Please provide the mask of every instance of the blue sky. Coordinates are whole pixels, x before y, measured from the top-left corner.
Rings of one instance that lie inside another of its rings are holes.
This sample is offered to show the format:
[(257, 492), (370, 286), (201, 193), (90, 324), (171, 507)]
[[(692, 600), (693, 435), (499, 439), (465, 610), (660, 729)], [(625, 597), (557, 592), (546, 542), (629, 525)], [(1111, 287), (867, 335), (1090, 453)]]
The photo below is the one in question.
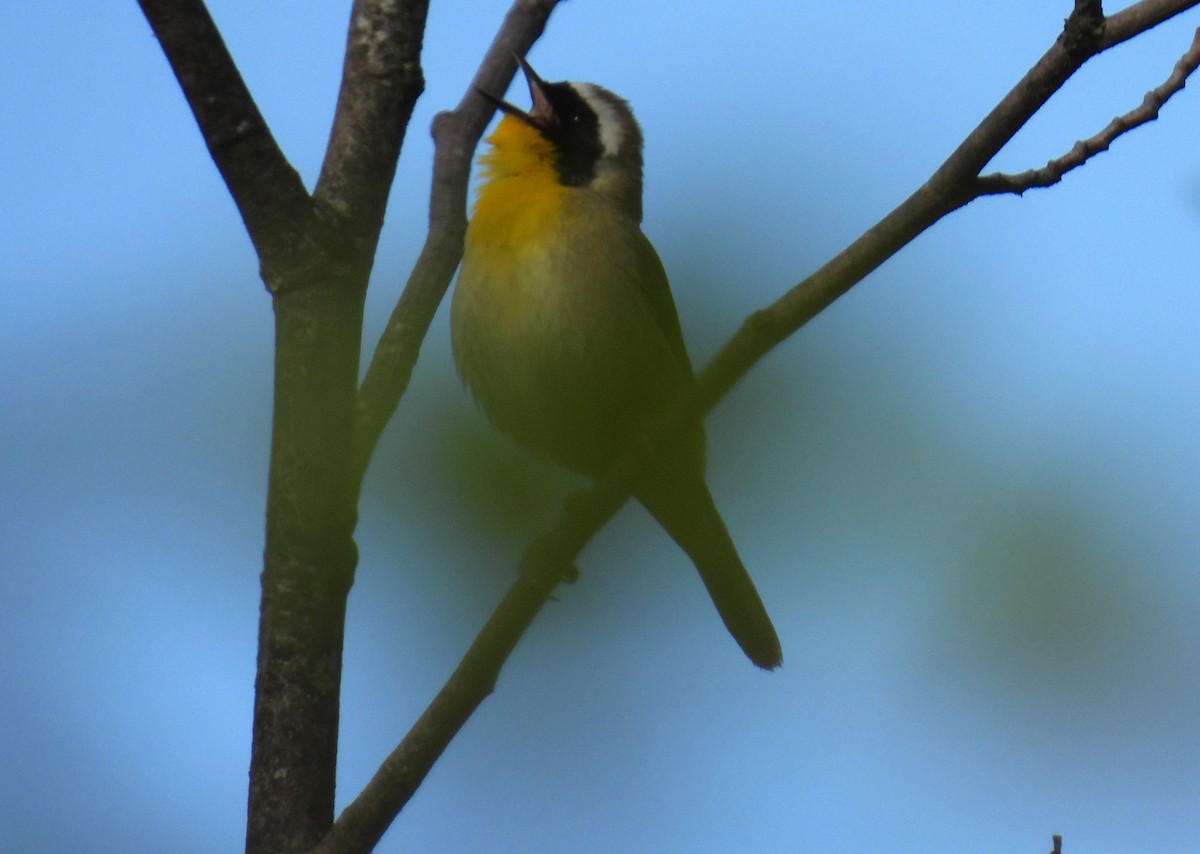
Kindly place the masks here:
[[(767, 359), (710, 417), (710, 485), (782, 635), (785, 668), (759, 674), (725, 635), (687, 561), (641, 511), (629, 507), (584, 553), (581, 580), (544, 611), (479, 710), (379, 850), (466, 851), (1044, 851), (1056, 831), (1078, 852), (1190, 851), (1199, 837), (1200, 717), (1200, 439), (1200, 289), (1200, 112), (1193, 89), (1054, 189), (979, 201), (932, 228)], [(8, 566), (0, 578), (1, 851), (230, 851), (242, 842), (270, 405), (271, 313), (248, 241), (148, 26), (132, 3), (5, 4), (0, 19), (10, 44), (0, 56), (3, 253), (0, 257), (1, 531)], [(647, 135), (646, 229), (669, 269), (692, 357), (702, 364), (745, 316), (809, 273), (912, 192), (1054, 39), (1071, 3), (646, 4), (576, 0), (560, 7), (530, 58), (545, 78), (597, 81), (630, 99)], [(349, 799), (432, 696), (503, 590), (523, 543), (547, 523), (571, 479), (516, 452), (478, 417), (454, 376), (443, 311), (367, 482), (359, 532), (363, 558), (348, 617), (339, 804)], [(282, 147), (310, 185), (318, 171), (337, 88), (347, 3), (211, 2), (212, 11)], [(409, 130), (373, 280), (367, 341), (375, 341), (423, 237), (433, 113), (456, 103), (507, 4), (459, 1), (431, 9), (424, 64), (428, 85)], [(1088, 64), (996, 161), (996, 169), (1038, 166), (1137, 104), (1191, 42), (1195, 12)]]

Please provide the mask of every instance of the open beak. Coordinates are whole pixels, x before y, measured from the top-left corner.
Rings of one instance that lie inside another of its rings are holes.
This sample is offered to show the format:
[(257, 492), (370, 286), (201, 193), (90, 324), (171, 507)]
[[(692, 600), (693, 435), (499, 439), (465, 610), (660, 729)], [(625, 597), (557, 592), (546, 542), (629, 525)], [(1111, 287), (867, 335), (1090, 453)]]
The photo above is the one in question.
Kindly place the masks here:
[(522, 56), (514, 52), (513, 56), (524, 75), (528, 86), (533, 107), (527, 112), (483, 90), (477, 90), (479, 94), (503, 112), (540, 129), (544, 128), (555, 122), (557, 118), (553, 108), (545, 93), (545, 83)]

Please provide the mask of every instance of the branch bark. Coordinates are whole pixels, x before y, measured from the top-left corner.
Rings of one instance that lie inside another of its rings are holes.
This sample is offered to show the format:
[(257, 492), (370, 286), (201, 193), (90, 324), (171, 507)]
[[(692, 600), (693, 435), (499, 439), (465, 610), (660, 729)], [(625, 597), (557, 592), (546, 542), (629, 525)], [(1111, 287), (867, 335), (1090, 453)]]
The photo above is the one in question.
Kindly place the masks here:
[(427, 3), (356, 0), (352, 7), (342, 82), (329, 145), (303, 232), (296, 242), (272, 248), (288, 258), (285, 270), (264, 269), (276, 314), (276, 381), (250, 781), (247, 852), (305, 851), (325, 835), (333, 819), (345, 606), (358, 556), (353, 537), (357, 516), (354, 419), (365, 294), (394, 172), (411, 111), (424, 86), (419, 63)]
[(310, 211), (309, 197), (297, 172), (285, 158), (239, 73), (205, 5), (203, 0), (139, 0), (140, 6), (162, 48), (193, 113), (210, 154), (237, 207), (256, 251), (266, 268), (287, 255), (285, 247), (293, 245), (304, 228)]
[(1079, 141), (1065, 154), (1048, 162), (1045, 166), (1018, 173), (994, 173), (979, 177), (977, 187), (980, 194), (1014, 193), (1020, 195), (1029, 189), (1050, 187), (1061, 181), (1065, 174), (1082, 165), (1094, 156), (1107, 150), (1119, 136), (1158, 118), (1160, 111), (1169, 99), (1184, 88), (1188, 77), (1200, 66), (1200, 29), (1197, 29), (1191, 46), (1176, 64), (1167, 80), (1147, 93), (1138, 107), (1114, 119), (1104, 128), (1092, 137)]

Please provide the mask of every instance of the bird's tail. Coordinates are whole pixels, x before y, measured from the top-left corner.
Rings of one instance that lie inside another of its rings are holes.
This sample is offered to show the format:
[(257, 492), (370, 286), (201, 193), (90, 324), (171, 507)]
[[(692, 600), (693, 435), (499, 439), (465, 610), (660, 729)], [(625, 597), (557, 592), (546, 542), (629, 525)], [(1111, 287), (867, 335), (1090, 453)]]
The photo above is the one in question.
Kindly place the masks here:
[(702, 476), (687, 477), (682, 483), (677, 469), (668, 477), (650, 476), (634, 493), (639, 500), (692, 559), (727, 629), (754, 664), (769, 671), (782, 663), (781, 646), (769, 616), (754, 585), (739, 556)]

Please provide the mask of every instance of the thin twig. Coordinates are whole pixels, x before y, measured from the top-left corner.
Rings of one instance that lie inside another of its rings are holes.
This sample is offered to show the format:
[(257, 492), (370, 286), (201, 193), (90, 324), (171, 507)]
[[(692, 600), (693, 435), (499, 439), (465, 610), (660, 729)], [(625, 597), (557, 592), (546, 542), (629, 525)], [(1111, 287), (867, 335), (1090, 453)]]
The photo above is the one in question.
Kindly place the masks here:
[(516, 70), (513, 52), (524, 54), (540, 35), (558, 0), (516, 0), (507, 14), (481, 65), (456, 109), (435, 116), (433, 131), (436, 143), (427, 238), (403, 292), (378, 343), (360, 389), (357, 419), (357, 450), (360, 481), (386, 423), (390, 419), (406, 389), (423, 340), (460, 259), (466, 227), (466, 201), (471, 161), (475, 148), (494, 111), (494, 106), (479, 95), (479, 91), (504, 93)]
[(1146, 31), (1191, 8), (1197, 4), (1178, 0), (1143, 0), (1105, 18), (1105, 28), (1098, 47), (1098, 52), (1108, 49)]
[(1200, 65), (1200, 29), (1197, 29), (1191, 46), (1182, 56), (1165, 82), (1147, 93), (1139, 106), (1125, 114), (1115, 118), (1098, 133), (1087, 139), (1079, 141), (1065, 154), (1048, 162), (1044, 167), (1017, 173), (994, 173), (979, 177), (977, 185), (980, 194), (1023, 193), (1028, 189), (1050, 187), (1062, 180), (1065, 174), (1082, 165), (1097, 154), (1107, 150), (1118, 137), (1144, 124), (1157, 119), (1161, 109), (1170, 98), (1185, 87), (1188, 78)]

